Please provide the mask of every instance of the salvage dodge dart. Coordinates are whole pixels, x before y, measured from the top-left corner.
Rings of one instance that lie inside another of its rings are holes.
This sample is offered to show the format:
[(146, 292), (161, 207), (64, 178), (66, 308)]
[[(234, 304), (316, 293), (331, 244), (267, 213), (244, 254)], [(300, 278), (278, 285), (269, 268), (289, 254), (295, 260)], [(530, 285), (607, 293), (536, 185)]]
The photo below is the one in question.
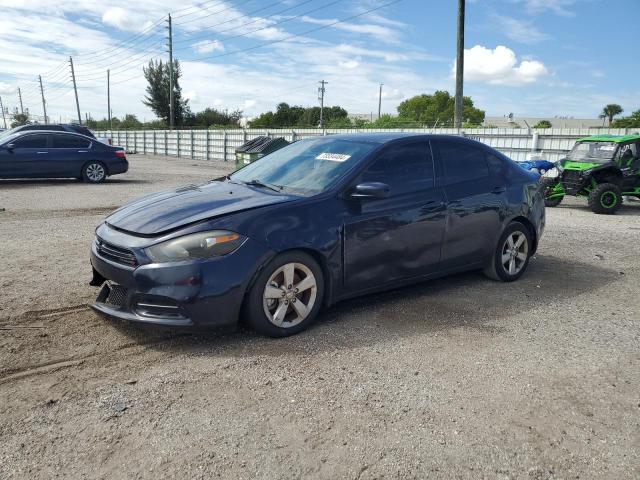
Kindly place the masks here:
[(483, 270), (489, 278), (501, 281), (516, 281), (524, 272), (544, 230), (545, 210), (537, 175), (524, 170), (511, 160), (486, 145), (459, 136), (376, 134), (327, 136), (300, 141), (275, 152), (226, 177), (200, 185), (187, 186), (141, 198), (117, 210), (98, 227), (91, 251), (92, 285), (102, 287), (93, 308), (101, 314), (125, 320), (175, 326), (208, 327), (234, 327), (240, 319), (263, 334), (278, 337), (294, 334), (310, 326), (321, 308), (344, 299), (469, 270)]

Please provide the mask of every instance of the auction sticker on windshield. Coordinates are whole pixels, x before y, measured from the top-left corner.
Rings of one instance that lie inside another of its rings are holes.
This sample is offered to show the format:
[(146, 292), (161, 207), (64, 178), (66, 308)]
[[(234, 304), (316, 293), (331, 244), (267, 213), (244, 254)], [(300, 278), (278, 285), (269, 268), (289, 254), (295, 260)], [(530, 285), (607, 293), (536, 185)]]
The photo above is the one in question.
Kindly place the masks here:
[(325, 160), (339, 162), (343, 162), (347, 160), (351, 157), (351, 155), (332, 153), (322, 153), (316, 157), (316, 160)]

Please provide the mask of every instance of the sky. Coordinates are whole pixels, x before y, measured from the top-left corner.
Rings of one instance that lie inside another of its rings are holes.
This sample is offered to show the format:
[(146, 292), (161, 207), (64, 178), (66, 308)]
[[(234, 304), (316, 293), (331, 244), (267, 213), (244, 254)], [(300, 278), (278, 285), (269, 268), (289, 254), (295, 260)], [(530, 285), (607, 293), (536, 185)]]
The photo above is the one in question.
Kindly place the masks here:
[[(173, 18), (174, 55), (182, 64), (180, 84), (194, 112), (208, 107), (243, 111), (248, 118), (272, 109), (280, 102), (306, 106), (318, 105), (318, 80), (327, 80), (325, 104), (343, 106), (351, 113), (377, 112), (379, 84), (383, 84), (382, 113), (395, 113), (399, 102), (414, 95), (442, 90), (454, 91), (457, 0), (205, 0), (177, 2), (173, 0), (0, 0), (0, 98), (9, 110), (19, 107), (17, 88), (22, 90), (24, 107), (37, 116), (43, 112), (37, 75), (41, 75), (49, 114), (56, 121), (77, 117), (68, 58), (73, 56), (81, 113), (97, 119), (107, 116), (107, 69), (111, 70), (111, 104), (114, 116), (135, 113), (140, 120), (154, 120), (154, 114), (142, 104), (146, 84), (141, 69), (152, 57), (166, 60), (166, 19), (169, 12)], [(490, 116), (513, 114), (517, 116), (596, 118), (606, 103), (620, 103), (627, 114), (640, 108), (640, 55), (637, 50), (640, 0), (467, 0), (465, 42), (465, 93)]]

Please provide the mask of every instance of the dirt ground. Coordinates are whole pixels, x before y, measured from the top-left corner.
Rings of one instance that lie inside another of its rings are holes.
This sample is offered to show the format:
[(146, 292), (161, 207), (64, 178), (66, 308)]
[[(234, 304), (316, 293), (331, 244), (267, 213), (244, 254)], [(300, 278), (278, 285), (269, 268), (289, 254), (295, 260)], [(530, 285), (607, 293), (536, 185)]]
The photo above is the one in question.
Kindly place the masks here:
[(72, 181), (0, 181), (0, 277), (0, 478), (421, 478), (628, 479), (640, 477), (640, 203), (627, 203), (616, 216), (594, 216), (582, 200), (571, 200), (548, 212), (547, 231), (525, 277), (512, 284), (499, 284), (474, 272), (343, 303), (324, 312), (314, 329), (294, 337), (274, 341), (244, 330), (231, 334), (191, 334), (139, 327), (99, 318), (86, 307), (98, 292), (90, 286), (89, 248), (95, 227), (110, 211), (130, 199), (149, 192), (213, 178), (227, 172), (230, 166), (174, 158), (131, 156), (131, 172), (95, 186)]

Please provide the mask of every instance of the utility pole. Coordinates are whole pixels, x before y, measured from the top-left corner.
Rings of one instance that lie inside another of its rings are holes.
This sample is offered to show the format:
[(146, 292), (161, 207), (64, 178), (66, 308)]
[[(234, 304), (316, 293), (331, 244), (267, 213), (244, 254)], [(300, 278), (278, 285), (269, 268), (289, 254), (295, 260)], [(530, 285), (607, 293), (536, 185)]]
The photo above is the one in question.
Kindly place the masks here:
[(454, 127), (457, 128), (461, 128), (463, 118), (463, 83), (464, 61), (464, 34), (465, 12), (465, 0), (458, 0), (457, 36), (457, 48), (456, 71), (456, 81), (455, 104)]
[(21, 91), (20, 87), (17, 88), (18, 94), (21, 114), (24, 114), (24, 111), (22, 98)]
[(0, 110), (2, 111), (2, 115), (4, 124), (4, 128), (7, 129), (7, 125), (6, 121), (5, 112), (1, 97), (0, 98)]
[(169, 64), (169, 98), (170, 120), (170, 129), (174, 128), (175, 121), (174, 112), (174, 82), (173, 59), (173, 48), (172, 25), (172, 19), (170, 14), (168, 14), (168, 42)]
[(46, 107), (46, 103), (44, 95), (44, 91), (43, 88), (41, 75), (39, 75), (40, 91), (41, 89), (42, 103), (43, 107), (44, 117), (45, 124), (49, 124), (48, 119)]
[(320, 102), (320, 128), (323, 128), (324, 124), (324, 98), (326, 89), (325, 86), (328, 82), (322, 80), (319, 82), (321, 86), (318, 89), (318, 98)]
[(381, 111), (382, 93), (382, 88), (384, 84), (381, 83), (380, 85), (379, 92), (379, 96), (378, 115), (378, 119), (380, 119), (381, 115)]
[(110, 95), (110, 71), (108, 68), (107, 73), (107, 93), (108, 113), (108, 121), (110, 131), (112, 129), (111, 120), (111, 116)]
[(79, 124), (82, 125), (82, 120), (80, 111), (78, 95), (76, 82), (74, 68), (72, 57), (70, 55), (70, 61), (71, 75), (72, 77), (76, 103), (78, 119)]

